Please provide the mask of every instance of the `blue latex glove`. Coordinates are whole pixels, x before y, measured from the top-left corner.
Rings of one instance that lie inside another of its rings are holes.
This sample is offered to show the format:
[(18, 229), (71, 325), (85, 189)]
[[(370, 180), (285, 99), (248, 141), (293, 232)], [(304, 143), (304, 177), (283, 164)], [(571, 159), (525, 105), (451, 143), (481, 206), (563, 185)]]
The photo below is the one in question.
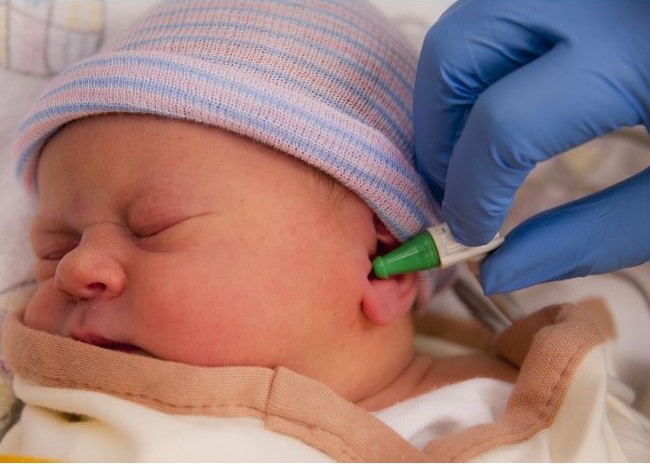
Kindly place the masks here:
[[(415, 86), (414, 117), (418, 168), (442, 202), (443, 215), (457, 241), (473, 246), (488, 242), (501, 227), (516, 192), (535, 164), (621, 126), (645, 125), (650, 131), (650, 1), (549, 2), (507, 1), (461, 1), (453, 5), (430, 30), (424, 42)], [(504, 244), (484, 261), (480, 278), (486, 293), (504, 292), (546, 281), (610, 271), (650, 261), (650, 168), (625, 182), (586, 199), (542, 213), (520, 225), (507, 236)]]

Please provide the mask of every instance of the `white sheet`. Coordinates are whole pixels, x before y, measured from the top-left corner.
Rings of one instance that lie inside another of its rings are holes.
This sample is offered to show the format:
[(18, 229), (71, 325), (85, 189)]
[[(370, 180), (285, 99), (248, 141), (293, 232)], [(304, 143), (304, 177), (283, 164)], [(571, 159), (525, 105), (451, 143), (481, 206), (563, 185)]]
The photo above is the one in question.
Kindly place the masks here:
[(418, 449), (423, 449), (431, 440), (460, 431), (475, 425), (492, 423), (498, 420), (502, 413), (513, 388), (512, 384), (499, 380), (487, 378), (475, 378), (437, 389), (422, 395), (409, 399), (373, 414)]

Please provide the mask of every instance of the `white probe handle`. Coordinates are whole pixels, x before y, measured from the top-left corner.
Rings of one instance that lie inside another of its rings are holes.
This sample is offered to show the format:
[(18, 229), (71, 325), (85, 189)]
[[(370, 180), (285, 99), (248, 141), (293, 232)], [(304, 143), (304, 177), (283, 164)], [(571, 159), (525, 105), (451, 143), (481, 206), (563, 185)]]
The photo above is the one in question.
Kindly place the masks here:
[(475, 247), (471, 247), (465, 246), (455, 241), (447, 224), (443, 223), (426, 229), (431, 235), (436, 245), (440, 260), (440, 268), (445, 268), (463, 261), (478, 257), (493, 250), (502, 244), (505, 239), (498, 233), (489, 243)]

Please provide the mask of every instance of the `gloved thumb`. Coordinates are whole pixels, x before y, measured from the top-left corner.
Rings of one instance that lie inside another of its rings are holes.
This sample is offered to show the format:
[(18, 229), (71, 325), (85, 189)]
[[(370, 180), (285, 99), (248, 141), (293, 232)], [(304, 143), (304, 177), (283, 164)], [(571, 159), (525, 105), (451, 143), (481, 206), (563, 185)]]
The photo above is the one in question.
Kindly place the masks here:
[(503, 245), (488, 256), (481, 266), (481, 282), (486, 294), (507, 292), (544, 282), (588, 275), (610, 272), (621, 268), (635, 266), (650, 260), (650, 167), (638, 174), (604, 190), (584, 198), (541, 213), (525, 221), (508, 234)]

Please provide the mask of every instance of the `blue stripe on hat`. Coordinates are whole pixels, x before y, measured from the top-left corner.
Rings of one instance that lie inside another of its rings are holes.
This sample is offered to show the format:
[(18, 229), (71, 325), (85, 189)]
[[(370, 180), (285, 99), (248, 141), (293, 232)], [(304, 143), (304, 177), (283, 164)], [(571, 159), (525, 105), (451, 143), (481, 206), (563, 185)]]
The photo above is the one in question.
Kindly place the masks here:
[[(309, 112), (304, 108), (279, 98), (272, 93), (223, 76), (216, 76), (202, 69), (157, 57), (148, 56), (144, 57), (131, 54), (125, 54), (99, 58), (92, 58), (81, 62), (67, 69), (61, 76), (62, 78), (88, 67), (122, 65), (132, 65), (137, 64), (147, 68), (156, 67), (164, 71), (170, 71), (184, 75), (190, 79), (199, 79), (210, 84), (227, 84), (230, 90), (240, 91), (251, 99), (262, 99), (285, 111), (298, 114), (308, 120), (316, 127), (329, 130), (330, 132), (338, 135), (343, 134), (352, 142), (356, 143), (356, 148), (365, 152), (372, 151), (374, 156), (405, 179), (410, 179), (410, 173), (394, 159), (392, 154), (380, 151), (376, 151), (376, 147), (370, 145), (347, 128), (334, 125), (328, 120), (317, 114)], [(72, 89), (77, 81), (70, 81), (65, 84), (55, 88), (44, 94), (40, 100), (45, 100), (59, 93)], [(29, 117), (20, 128), (21, 133), (26, 126), (39, 122), (37, 113)], [(205, 99), (204, 95), (198, 97)]]
[[(170, 4), (177, 4), (182, 8), (165, 11), (148, 16), (148, 20), (174, 16), (180, 12), (184, 15), (191, 12), (224, 11), (257, 13), (266, 17), (275, 17), (286, 22), (319, 29), (330, 34), (345, 43), (350, 43), (356, 47), (365, 47), (348, 37), (341, 35), (339, 31), (325, 27), (311, 21), (279, 15), (266, 10), (261, 9), (225, 6), (199, 6), (187, 8), (182, 5), (185, 0), (166, 2)], [(318, 7), (318, 2), (303, 2), (299, 3), (277, 0), (270, 0), (277, 4), (292, 6), (304, 11), (312, 11), (321, 15), (332, 18), (338, 22), (346, 24), (356, 31), (362, 33), (365, 37), (378, 44), (383, 48), (390, 51), (400, 63), (401, 65), (415, 73), (416, 66), (405, 58), (400, 51), (393, 49), (390, 43), (379, 42), (376, 36), (360, 28), (360, 24), (344, 17)], [(380, 24), (367, 15), (360, 15), (355, 17), (356, 21), (360, 19), (380, 29), (385, 30), (385, 24)], [(350, 0), (350, 4), (355, 3)]]
[[(338, 75), (333, 73), (314, 62), (286, 53), (284, 50), (264, 45), (251, 41), (234, 39), (222, 37), (214, 38), (210, 37), (209, 42), (238, 45), (244, 45), (264, 50), (277, 56), (281, 56), (289, 60), (294, 60), (305, 66), (311, 67), (348, 91), (356, 95), (364, 95), (371, 98), (371, 95), (363, 91), (352, 83), (344, 80)], [(119, 50), (129, 51), (142, 48), (142, 46), (164, 42), (193, 42), (201, 40), (205, 41), (205, 37), (192, 35), (176, 36), (172, 37), (156, 38), (137, 41)], [(392, 114), (375, 100), (371, 104), (382, 117), (382, 119), (388, 122), (399, 137), (401, 145), (412, 148), (411, 136), (405, 133), (401, 127), (396, 123)], [(411, 121), (412, 117), (411, 108), (407, 107), (403, 100), (398, 98), (393, 91), (389, 91), (391, 99), (402, 111), (407, 118)], [(341, 109), (340, 104), (336, 104), (337, 109)]]
[[(201, 21), (199, 22), (187, 22), (170, 25), (169, 24), (146, 27), (138, 30), (128, 40), (121, 44), (118, 50), (127, 50), (142, 44), (156, 43), (156, 38), (149, 39), (151, 42), (136, 41), (137, 36), (151, 32), (172, 29), (178, 30), (210, 27), (229, 28), (240, 30), (244, 29), (266, 34), (285, 39), (311, 47), (330, 57), (335, 57), (357, 71), (366, 78), (376, 76), (363, 67), (356, 61), (332, 48), (326, 46), (322, 43), (293, 34), (289, 34), (282, 31), (247, 24), (239, 22), (221, 21)], [(403, 74), (397, 71), (394, 66), (389, 63), (374, 51), (358, 41), (345, 40), (355, 46), (355, 48), (371, 56), (382, 64), (382, 70), (377, 73), (383, 76), (387, 74), (395, 78), (407, 89), (413, 90), (413, 82), (406, 79)], [(411, 108), (403, 105), (400, 98), (395, 96), (394, 90), (390, 88), (382, 81), (376, 81), (382, 90), (390, 95), (393, 100), (409, 114), (412, 112)], [(324, 28), (314, 27), (314, 29), (326, 29)], [(206, 56), (207, 59), (215, 58)]]

